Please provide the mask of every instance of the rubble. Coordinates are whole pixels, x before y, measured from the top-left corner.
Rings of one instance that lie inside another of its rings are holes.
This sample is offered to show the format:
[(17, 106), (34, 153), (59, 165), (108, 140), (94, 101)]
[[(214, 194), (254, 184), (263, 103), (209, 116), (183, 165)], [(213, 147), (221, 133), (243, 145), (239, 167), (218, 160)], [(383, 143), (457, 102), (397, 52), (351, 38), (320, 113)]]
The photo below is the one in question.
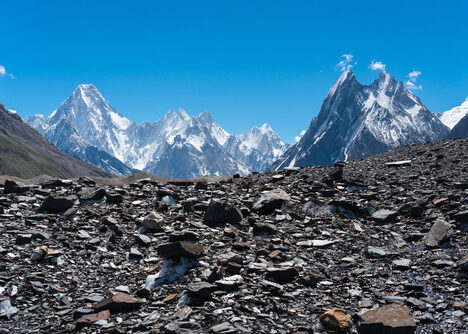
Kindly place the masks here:
[[(16, 333), (36, 332), (45, 333), (310, 333), (319, 332), (378, 333), (391, 329), (393, 333), (468, 333), (466, 295), (468, 283), (467, 225), (468, 197), (468, 140), (455, 140), (404, 147), (375, 156), (327, 167), (289, 168), (283, 171), (256, 173), (244, 177), (178, 181), (149, 179), (101, 184), (99, 179), (48, 180), (42, 184), (29, 184), (20, 191), (11, 191), (11, 183), (0, 188), (0, 315), (3, 329)], [(443, 158), (434, 159), (443, 150)]]

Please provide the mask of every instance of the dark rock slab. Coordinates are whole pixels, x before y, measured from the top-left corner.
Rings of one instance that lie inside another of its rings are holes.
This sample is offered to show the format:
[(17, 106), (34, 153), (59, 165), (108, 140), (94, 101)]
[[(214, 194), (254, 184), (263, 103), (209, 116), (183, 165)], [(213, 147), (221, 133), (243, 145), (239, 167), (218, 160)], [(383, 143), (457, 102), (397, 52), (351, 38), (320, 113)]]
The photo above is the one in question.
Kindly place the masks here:
[(99, 201), (103, 199), (106, 195), (106, 190), (102, 188), (94, 189), (95, 188), (91, 188), (89, 189), (85, 189), (79, 192), (78, 196), (81, 201)]
[(95, 305), (94, 309), (98, 311), (106, 310), (110, 310), (111, 313), (128, 312), (137, 309), (144, 303), (143, 299), (136, 298), (122, 292), (119, 292), (111, 297), (110, 297)]
[(206, 299), (215, 291), (216, 287), (216, 285), (211, 284), (207, 282), (195, 282), (197, 283), (192, 283), (187, 286), (188, 290), (191, 295), (199, 298)]
[(199, 244), (182, 241), (170, 243), (160, 245), (157, 249), (158, 255), (165, 258), (176, 258), (181, 257), (196, 258), (200, 256), (203, 252), (203, 246)]
[(431, 248), (436, 247), (442, 242), (448, 238), (453, 234), (453, 225), (440, 219), (435, 221), (430, 230), (424, 238), (424, 243), (427, 247)]
[(38, 212), (59, 213), (64, 212), (69, 209), (73, 207), (74, 203), (75, 202), (71, 199), (66, 198), (62, 197), (58, 197), (48, 196), (44, 201), (40, 207)]
[(384, 209), (382, 209), (377, 211), (372, 214), (372, 220), (373, 218), (376, 222), (383, 223), (395, 221), (395, 220), (397, 216), (397, 212), (395, 211)]
[(239, 222), (243, 220), (243, 215), (241, 211), (235, 206), (231, 204), (224, 202), (212, 201), (209, 205), (207, 209), (203, 218), (205, 222), (209, 223), (220, 224), (226, 224), (224, 223), (234, 224)]
[(112, 204), (119, 204), (123, 202), (123, 197), (121, 194), (114, 192), (110, 192), (112, 193), (106, 193), (106, 199), (107, 203)]
[(272, 278), (277, 282), (282, 284), (292, 282), (299, 274), (299, 273), (296, 268), (290, 267), (285, 267), (281, 268), (270, 268), (267, 270), (268, 276)]
[(30, 185), (26, 185), (20, 182), (17, 182), (7, 179), (4, 184), (4, 192), (5, 194), (16, 193), (22, 193), (27, 191), (30, 189)]

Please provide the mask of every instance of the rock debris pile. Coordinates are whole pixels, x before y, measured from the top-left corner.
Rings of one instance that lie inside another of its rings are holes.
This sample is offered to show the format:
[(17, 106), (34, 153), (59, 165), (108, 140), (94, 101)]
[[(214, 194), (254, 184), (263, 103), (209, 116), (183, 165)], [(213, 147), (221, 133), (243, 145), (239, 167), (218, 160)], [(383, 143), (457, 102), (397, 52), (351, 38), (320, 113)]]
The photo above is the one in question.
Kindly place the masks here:
[(92, 179), (56, 180), (30, 185), (7, 181), (0, 195), (0, 332), (57, 333), (65, 332), (116, 333), (389, 333), (468, 333), (468, 139), (407, 146), (375, 156), (327, 167), (298, 168), (219, 180), (164, 182), (144, 178), (133, 183), (109, 186), (96, 184)]

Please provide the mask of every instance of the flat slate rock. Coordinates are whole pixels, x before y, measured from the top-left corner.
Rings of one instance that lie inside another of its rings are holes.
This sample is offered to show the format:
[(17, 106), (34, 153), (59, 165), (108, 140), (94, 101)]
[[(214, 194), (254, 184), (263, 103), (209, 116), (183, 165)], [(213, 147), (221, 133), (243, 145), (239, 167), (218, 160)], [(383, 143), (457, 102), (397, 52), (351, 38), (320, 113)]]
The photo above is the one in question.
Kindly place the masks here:
[(235, 206), (231, 204), (223, 202), (212, 201), (209, 205), (204, 215), (203, 219), (205, 222), (219, 224), (227, 224), (225, 223), (234, 224), (240, 222), (243, 218), (242, 212)]
[(203, 246), (199, 244), (182, 241), (177, 241), (177, 242), (162, 244), (157, 249), (158, 255), (165, 258), (176, 258), (181, 257), (196, 258), (202, 255), (203, 251)]
[(291, 198), (284, 190), (280, 189), (276, 189), (263, 194), (262, 194), (258, 201), (253, 204), (253, 210), (261, 214), (269, 214), (273, 212), (277, 209), (280, 209), (283, 205), (285, 203), (289, 202)]
[(127, 312), (132, 310), (137, 309), (143, 304), (144, 300), (130, 296), (127, 293), (119, 292), (111, 297), (110, 297), (95, 305), (94, 309), (98, 311), (106, 310), (110, 310), (110, 312), (114, 313)]
[(384, 209), (382, 209), (377, 211), (372, 214), (372, 218), (377, 222), (382, 223), (391, 222), (395, 220), (397, 216), (397, 212), (395, 211)]
[(449, 223), (439, 219), (434, 222), (431, 228), (424, 238), (424, 243), (426, 246), (431, 248), (436, 247), (443, 241), (450, 237), (453, 232), (453, 225)]
[(389, 333), (394, 334), (413, 334), (416, 330), (416, 324), (414, 320), (410, 315), (410, 311), (407, 307), (397, 304), (392, 304), (368, 311), (361, 315), (361, 320), (358, 326), (358, 334), (385, 334)]
[(62, 197), (58, 197), (48, 196), (44, 201), (38, 210), (40, 212), (57, 213), (61, 213), (73, 207), (74, 203), (74, 201), (73, 200)]

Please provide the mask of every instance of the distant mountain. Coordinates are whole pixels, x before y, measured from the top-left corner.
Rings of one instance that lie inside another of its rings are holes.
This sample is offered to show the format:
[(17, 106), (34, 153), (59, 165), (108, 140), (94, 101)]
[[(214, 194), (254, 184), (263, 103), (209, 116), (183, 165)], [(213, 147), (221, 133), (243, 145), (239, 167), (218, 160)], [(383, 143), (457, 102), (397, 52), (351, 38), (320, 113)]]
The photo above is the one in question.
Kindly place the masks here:
[(226, 175), (237, 173), (245, 174), (251, 171), (262, 171), (285, 150), (285, 146), (271, 128), (267, 124), (261, 128), (255, 127), (244, 134), (237, 136), (231, 135), (219, 126), (207, 111), (191, 118), (182, 108), (178, 112), (170, 111), (162, 118), (155, 122), (145, 122), (138, 124), (127, 119), (117, 112), (92, 84), (78, 86), (71, 96), (55, 111), (47, 119), (40, 115), (26, 117), (27, 122), (63, 151), (81, 158), (110, 172), (122, 175), (141, 170), (149, 171), (157, 176), (164, 177), (190, 178), (207, 174)]
[(285, 152), (288, 147), (289, 146), (284, 144), (276, 133), (272, 129), (266, 122), (261, 128), (255, 126), (248, 131), (242, 134), (236, 136), (232, 135), (228, 138), (224, 146), (229, 153), (237, 160), (257, 171), (264, 171)]
[(439, 118), (445, 125), (451, 129), (465, 116), (468, 114), (468, 96), (463, 103), (461, 105), (451, 109), (442, 113), (436, 114)]
[(30, 178), (42, 174), (65, 178), (87, 176), (110, 177), (113, 175), (74, 157), (62, 152), (54, 145), (49, 142), (39, 133), (21, 119), (21, 117), (11, 110), (5, 109), (3, 104), (0, 104), (0, 174), (5, 175), (17, 176), (23, 178)]
[(313, 119), (307, 131), (298, 143), (289, 148), (283, 156), (270, 167), (274, 169), (280, 169), (290, 166), (330, 165), (337, 161), (345, 161), (380, 153), (387, 150), (408, 144), (434, 141), (444, 138), (449, 130), (438, 118), (427, 109), (420, 99), (393, 78), (389, 73), (382, 71), (377, 79), (371, 85), (362, 85), (356, 80), (353, 71), (349, 70), (344, 72), (330, 90), (323, 103), (318, 116)]
[(117, 147), (128, 144), (127, 139), (124, 132), (132, 123), (117, 112), (92, 84), (78, 86), (71, 96), (64, 101), (49, 117), (45, 119), (42, 115), (26, 116), (25, 121), (46, 137), (51, 142), (64, 152), (80, 158), (109, 172), (120, 175), (136, 172), (137, 170), (127, 166), (118, 158), (119, 154)]
[(451, 130), (447, 136), (447, 138), (451, 139), (462, 138), (468, 138), (468, 114), (466, 114), (461, 120), (457, 122), (457, 123)]

